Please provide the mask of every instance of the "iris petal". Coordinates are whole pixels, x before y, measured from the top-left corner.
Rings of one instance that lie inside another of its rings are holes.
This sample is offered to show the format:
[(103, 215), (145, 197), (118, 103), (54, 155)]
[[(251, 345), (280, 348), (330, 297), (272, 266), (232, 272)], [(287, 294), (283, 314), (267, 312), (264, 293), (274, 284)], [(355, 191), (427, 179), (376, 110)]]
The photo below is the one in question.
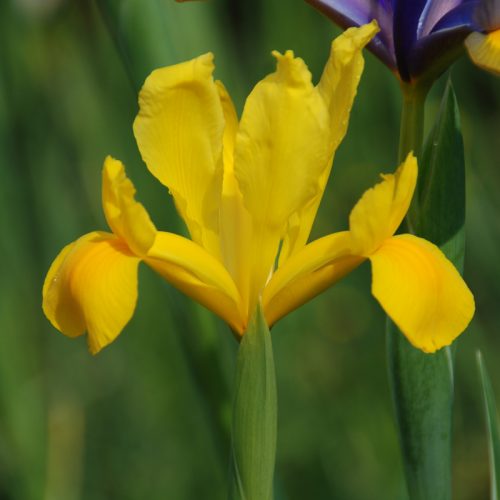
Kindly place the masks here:
[(315, 197), (311, 200), (289, 219), (287, 233), (283, 243), (280, 255), (280, 266), (287, 259), (306, 244), (331, 171), (333, 157), (337, 148), (345, 136), (348, 126), (350, 113), (364, 66), (362, 50), (378, 31), (376, 21), (359, 28), (352, 28), (347, 30), (332, 42), (330, 55), (317, 88), (324, 100), (329, 112), (330, 124), (330, 157), (319, 176), (319, 190)]
[(414, 346), (426, 352), (432, 353), (444, 346), (448, 345), (467, 327), (474, 313), (474, 299), (459, 273), (436, 246), (426, 240), (410, 235), (401, 235), (388, 239), (370, 258), (372, 265), (372, 292), (386, 312)]
[(369, 257), (372, 264), (372, 293), (388, 314), (414, 346), (426, 352), (433, 352), (450, 343), (466, 328), (474, 313), (474, 299), (459, 273), (438, 247), (427, 241), (412, 235), (392, 236), (408, 209), (415, 186), (417, 174), (416, 158), (410, 155), (394, 175), (386, 175), (381, 183), (366, 192), (351, 213), (350, 224), (352, 230), (330, 235), (307, 245), (288, 260), (274, 275), (264, 291), (263, 301), (266, 318), (270, 324), (319, 293), (340, 279)]
[(246, 102), (237, 135), (235, 153), (235, 174), (245, 206), (252, 218), (253, 234), (251, 245), (248, 249), (252, 282), (250, 289), (250, 309), (252, 309), (273, 267), (280, 239), (284, 236), (286, 224), (290, 216), (314, 198), (320, 190), (318, 179), (330, 158), (329, 147), (329, 114), (323, 99), (311, 82), (311, 75), (303, 61), (289, 51), (284, 55), (274, 53), (277, 60), (277, 70), (256, 85)]
[(323, 13), (335, 23), (345, 29), (360, 26), (369, 23), (375, 19), (381, 28), (381, 31), (372, 41), (369, 46), (370, 50), (386, 64), (389, 68), (396, 69), (396, 65), (393, 34), (393, 0), (357, 0), (353, 1), (337, 0), (305, 0), (309, 3)]
[(422, 13), (418, 27), (417, 38), (420, 38), (429, 34), (438, 21), (444, 17), (450, 11), (464, 3), (464, 0), (441, 0), (437, 1), (428, 1)]
[(243, 333), (246, 319), (241, 312), (241, 301), (239, 293), (230, 275), (221, 263), (204, 249), (192, 241), (175, 234), (163, 232), (158, 232), (155, 242), (144, 259), (149, 266), (174, 286), (212, 311), (223, 319), (238, 333)]
[(416, 158), (410, 153), (405, 161), (394, 174), (383, 175), (383, 181), (365, 192), (351, 212), (350, 217), (350, 229), (353, 240), (353, 250), (355, 254), (368, 256), (380, 246), (382, 242), (394, 234), (404, 218), (409, 208), (416, 184), (418, 170)]
[(224, 119), (218, 89), (212, 77), (213, 68), (213, 54), (206, 54), (190, 61), (156, 70), (148, 77), (139, 95), (140, 111), (134, 123), (134, 132), (142, 156), (150, 172), (167, 187), (174, 198), (176, 205), (190, 232), (192, 239), (215, 255), (219, 255), (218, 230), (218, 215), (222, 186), (222, 141), (224, 130)]
[(236, 139), (236, 134), (239, 126), (238, 119), (232, 100), (221, 82), (216, 82), (219, 90), (225, 121), (223, 154), (224, 168), (224, 173), (222, 195), (220, 211), (220, 239), (222, 259), (226, 267), (233, 278), (242, 296), (242, 301), (246, 306), (249, 301), (250, 273), (250, 264), (248, 256), (248, 250), (251, 246), (252, 238), (252, 221), (250, 215), (244, 205), (243, 200), (234, 171), (234, 150)]
[(269, 325), (273, 324), (282, 317), (314, 297), (339, 280), (363, 262), (364, 258), (352, 254), (352, 241), (350, 233), (346, 231), (332, 234), (317, 240), (307, 245), (287, 260), (285, 264), (277, 270), (264, 290), (263, 299), (264, 312)]
[(46, 316), (56, 328), (66, 335), (73, 337), (81, 335), (87, 330), (89, 350), (94, 354), (116, 338), (133, 315), (137, 299), (137, 269), (140, 259), (133, 255), (124, 243), (110, 233), (94, 232), (86, 235), (64, 248), (52, 265), (45, 280), (43, 291), (43, 309)]
[(500, 29), (486, 35), (479, 33), (473, 33), (467, 37), (465, 44), (470, 57), (475, 64), (482, 68), (500, 76)]
[(156, 234), (156, 229), (143, 205), (135, 201), (135, 188), (131, 181), (127, 178), (123, 163), (108, 156), (105, 161), (103, 171), (103, 180), (102, 195), (103, 209), (109, 226), (114, 234), (122, 238), (136, 255), (140, 256), (146, 253), (154, 242)]

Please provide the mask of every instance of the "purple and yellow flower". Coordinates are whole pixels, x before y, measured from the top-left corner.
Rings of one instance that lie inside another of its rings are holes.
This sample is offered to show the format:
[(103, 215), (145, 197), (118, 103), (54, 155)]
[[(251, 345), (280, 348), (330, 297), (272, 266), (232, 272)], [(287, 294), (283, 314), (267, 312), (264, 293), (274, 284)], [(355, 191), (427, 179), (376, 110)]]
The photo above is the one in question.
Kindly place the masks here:
[(409, 207), (415, 188), (418, 168), (415, 157), (410, 154), (395, 174), (383, 176), (382, 182), (366, 192), (350, 214), (350, 230), (335, 233), (308, 244), (309, 235), (330, 173), (334, 153), (346, 133), (349, 115), (363, 68), (362, 50), (378, 30), (375, 23), (351, 29), (333, 41), (329, 59), (319, 83), (315, 86), (304, 62), (290, 51), (275, 54), (277, 70), (259, 82), (249, 94), (240, 120), (223, 84), (213, 80), (213, 55), (207, 54), (186, 62), (154, 71), (147, 79), (139, 97), (140, 110), (133, 126), (136, 139), (147, 168), (170, 192), (190, 234), (191, 239), (156, 229), (143, 205), (135, 200), (135, 190), (120, 161), (107, 157), (103, 170), (102, 206), (110, 231), (88, 233), (64, 248), (50, 267), (43, 289), (43, 311), (55, 327), (72, 338), (88, 332), (89, 348), (94, 354), (117, 337), (133, 315), (137, 299), (137, 268), (142, 261), (173, 285), (224, 319), (237, 336), (243, 335), (254, 312), (260, 303), (269, 326), (346, 275), (368, 259), (372, 264), (372, 293), (412, 343), (428, 353), (450, 343), (465, 329), (474, 312), (474, 299), (457, 271), (436, 246), (413, 235), (394, 235)]
[(461, 52), (464, 44), (472, 60), (479, 66), (496, 74), (500, 74), (500, 0), (306, 0), (340, 26), (344, 28), (359, 26), (376, 19), (381, 29), (368, 48), (404, 82), (412, 82), (421, 78), (432, 79), (440, 75)]

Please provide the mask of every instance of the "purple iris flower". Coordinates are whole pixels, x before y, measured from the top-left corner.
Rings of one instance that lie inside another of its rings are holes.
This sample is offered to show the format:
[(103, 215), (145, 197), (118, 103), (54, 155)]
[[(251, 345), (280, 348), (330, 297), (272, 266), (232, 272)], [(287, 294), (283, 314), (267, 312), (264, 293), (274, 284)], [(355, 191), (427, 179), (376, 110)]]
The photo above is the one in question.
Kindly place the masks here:
[[(368, 48), (404, 81), (409, 82), (416, 80), (425, 75), (435, 79), (459, 55), (465, 39), (473, 33), (490, 33), (500, 28), (500, 0), (305, 0), (343, 28), (362, 25), (376, 19), (380, 26), (381, 31)], [(495, 66), (498, 58), (498, 31), (494, 38), (494, 57)], [(489, 40), (488, 51), (493, 43)]]

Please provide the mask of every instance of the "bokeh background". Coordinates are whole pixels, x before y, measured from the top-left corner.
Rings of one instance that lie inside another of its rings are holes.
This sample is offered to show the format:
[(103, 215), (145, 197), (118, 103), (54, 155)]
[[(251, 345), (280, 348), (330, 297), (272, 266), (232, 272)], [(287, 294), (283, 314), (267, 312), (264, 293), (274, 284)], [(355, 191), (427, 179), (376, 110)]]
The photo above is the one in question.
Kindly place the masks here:
[[(106, 228), (100, 204), (100, 178), (103, 159), (108, 153), (123, 160), (142, 200), (161, 229), (184, 232), (167, 191), (148, 173), (139, 156), (132, 133), (139, 85), (153, 68), (178, 62), (210, 50), (216, 54), (216, 76), (224, 81), (240, 110), (251, 87), (274, 68), (270, 50), (292, 49), (305, 59), (317, 81), (337, 29), (301, 0), (255, 0), (247, 3), (230, 0), (178, 4), (170, 0), (128, 0), (100, 2), (120, 19), (120, 32), (111, 29), (94, 0), (1, 0), (0, 11), (0, 500), (225, 499), (232, 383), (236, 342), (220, 320), (179, 294), (146, 268), (140, 270), (140, 295), (136, 314), (117, 341), (94, 358), (88, 353), (84, 338), (70, 341), (52, 328), (41, 312), (41, 288), (47, 268), (62, 246), (88, 231)], [(366, 264), (329, 291), (280, 322), (273, 330), (279, 397), (279, 424), (277, 470), (277, 499), (406, 499), (406, 495), (386, 371), (383, 313), (370, 294), (370, 270)], [(461, 107), (468, 177), (466, 277), (477, 298), (477, 316), (457, 345), (454, 459), (454, 499), (465, 500), (488, 499), (489, 478), (482, 402), (474, 352), (482, 349), (496, 390), (500, 396), (500, 306), (500, 164), (500, 81), (474, 68), (464, 56), (453, 68), (452, 77)], [(378, 173), (395, 169), (400, 101), (398, 84), (389, 71), (369, 54), (347, 135), (336, 156), (333, 173), (313, 232), (315, 237), (346, 228), (348, 213), (362, 192), (376, 181)], [(444, 84), (440, 81), (428, 101), (427, 124), (432, 123)]]

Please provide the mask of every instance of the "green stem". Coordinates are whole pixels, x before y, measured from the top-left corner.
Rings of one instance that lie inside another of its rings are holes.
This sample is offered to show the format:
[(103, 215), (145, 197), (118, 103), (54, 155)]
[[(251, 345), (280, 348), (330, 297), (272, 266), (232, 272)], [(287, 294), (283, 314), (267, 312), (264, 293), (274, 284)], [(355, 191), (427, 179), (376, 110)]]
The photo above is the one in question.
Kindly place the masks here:
[[(421, 149), (422, 151), (424, 129), (425, 107), (425, 101), (429, 88), (426, 86), (417, 86), (405, 83), (401, 83), (401, 87), (403, 98), (403, 102), (400, 125), (400, 131), (398, 157), (398, 162), (402, 163), (406, 157), (411, 151), (420, 160)], [(413, 234), (415, 233), (415, 225), (412, 211), (410, 211), (403, 223), (402, 228)]]
[(428, 91), (428, 87), (421, 87), (408, 84), (402, 84), (403, 103), (400, 128), (399, 151), (398, 158), (401, 163), (410, 151), (413, 151), (416, 156), (419, 157), (422, 147), (423, 140), (424, 120), (425, 101)]
[[(389, 376), (395, 408), (408, 492), (411, 500), (451, 500), (451, 433), (453, 394), (453, 381), (452, 360), (450, 350), (446, 348), (433, 355), (426, 354), (413, 347), (389, 319), (387, 329), (387, 349)], [(421, 163), (424, 121), (424, 108), (428, 87), (404, 85), (402, 89), (404, 97), (400, 131), (399, 158), (401, 162), (411, 150)], [(411, 222), (407, 216), (406, 227), (411, 233), (418, 226), (420, 215), (417, 210), (412, 212)]]
[(273, 483), (276, 449), (277, 421), (277, 400), (274, 361), (270, 334), (260, 304), (249, 324), (246, 332), (241, 341), (238, 354), (233, 412), (231, 473), (229, 500), (273, 500)]

